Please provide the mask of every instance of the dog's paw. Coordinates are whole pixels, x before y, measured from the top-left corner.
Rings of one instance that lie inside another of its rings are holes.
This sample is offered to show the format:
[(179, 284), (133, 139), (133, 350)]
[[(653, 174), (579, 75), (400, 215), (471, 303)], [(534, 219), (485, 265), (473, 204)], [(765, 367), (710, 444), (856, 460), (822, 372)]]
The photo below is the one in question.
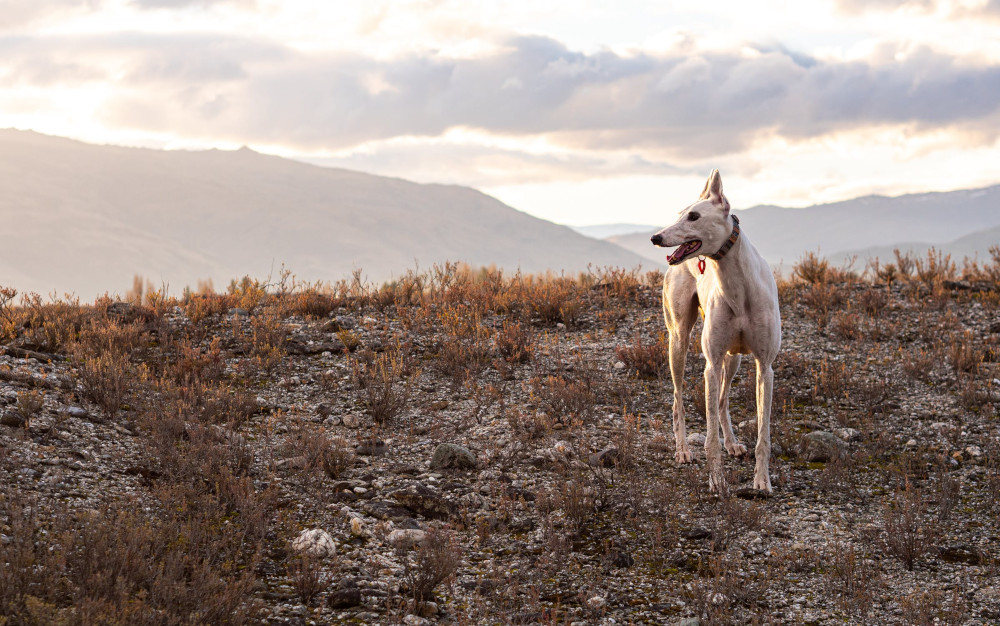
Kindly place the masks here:
[(769, 494), (772, 493), (772, 488), (770, 482), (769, 475), (765, 474), (763, 477), (759, 476), (755, 476), (754, 480), (753, 489), (765, 492)]
[(728, 485), (722, 472), (709, 471), (709, 492), (724, 496), (728, 496)]
[(682, 449), (678, 449), (675, 454), (675, 461), (680, 464), (689, 463), (693, 462), (694, 458), (693, 454), (690, 449), (686, 448)]
[(747, 447), (737, 442), (726, 442), (725, 447), (730, 456), (737, 457), (741, 457), (747, 454)]

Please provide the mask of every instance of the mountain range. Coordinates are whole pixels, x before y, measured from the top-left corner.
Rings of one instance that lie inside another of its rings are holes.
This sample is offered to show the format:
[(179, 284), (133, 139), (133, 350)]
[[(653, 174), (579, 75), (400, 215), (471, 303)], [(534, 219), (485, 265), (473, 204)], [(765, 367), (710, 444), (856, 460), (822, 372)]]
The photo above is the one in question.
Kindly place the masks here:
[(651, 262), (612, 243), (586, 237), (567, 227), (532, 217), (472, 188), (447, 185), (423, 184), (340, 169), (321, 167), (243, 149), (232, 151), (159, 150), (96, 145), (24, 131), (2, 130), (0, 134), (0, 219), (6, 236), (0, 250), (0, 285), (45, 294), (75, 293), (86, 300), (106, 291), (123, 292), (137, 275), (175, 292), (209, 279), (218, 287), (239, 276), (277, 277), (282, 263), (301, 280), (337, 281), (360, 269), (367, 281), (380, 282), (445, 261), (462, 261), (474, 266), (495, 265), (511, 272), (582, 271), (589, 265), (631, 267)]

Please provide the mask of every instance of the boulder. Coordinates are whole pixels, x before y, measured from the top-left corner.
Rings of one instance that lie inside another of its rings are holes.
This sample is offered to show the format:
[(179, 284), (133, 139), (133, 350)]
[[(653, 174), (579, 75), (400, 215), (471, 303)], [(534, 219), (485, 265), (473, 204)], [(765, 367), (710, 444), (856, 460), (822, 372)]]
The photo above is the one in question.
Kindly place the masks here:
[(322, 558), (323, 557), (333, 556), (336, 552), (336, 545), (331, 535), (322, 529), (316, 528), (304, 530), (292, 543), (292, 548), (296, 551), (300, 553)]
[(829, 431), (813, 431), (803, 435), (799, 442), (799, 455), (808, 462), (825, 462), (846, 458), (848, 453), (847, 444), (841, 439)]
[(435, 449), (430, 464), (431, 470), (454, 469), (474, 469), (478, 467), (478, 462), (476, 456), (467, 448), (460, 445), (448, 443), (441, 443)]

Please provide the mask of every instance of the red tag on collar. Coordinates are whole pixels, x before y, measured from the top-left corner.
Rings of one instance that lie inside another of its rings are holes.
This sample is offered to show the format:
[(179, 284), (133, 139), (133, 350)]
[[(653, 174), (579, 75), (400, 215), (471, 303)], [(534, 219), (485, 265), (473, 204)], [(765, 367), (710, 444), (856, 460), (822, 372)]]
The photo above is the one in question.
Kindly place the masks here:
[(706, 262), (704, 257), (700, 257), (698, 261), (698, 267), (700, 274), (704, 274), (706, 266)]

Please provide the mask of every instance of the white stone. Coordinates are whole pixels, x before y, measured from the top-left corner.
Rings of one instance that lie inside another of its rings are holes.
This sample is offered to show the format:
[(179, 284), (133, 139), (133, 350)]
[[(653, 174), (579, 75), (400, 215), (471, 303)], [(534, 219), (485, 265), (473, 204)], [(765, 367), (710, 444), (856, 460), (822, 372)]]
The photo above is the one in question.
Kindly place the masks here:
[(342, 421), (343, 425), (349, 428), (357, 428), (360, 424), (360, 419), (357, 415), (353, 414), (347, 414), (342, 417)]
[(351, 532), (353, 536), (362, 537), (368, 536), (368, 531), (364, 522), (360, 517), (352, 517), (351, 520)]
[(706, 441), (706, 436), (702, 433), (692, 433), (687, 436), (687, 441), (690, 446), (704, 446)]
[(605, 607), (607, 602), (605, 597), (601, 596), (593, 596), (586, 601), (589, 608), (596, 610), (600, 610)]
[(419, 544), (425, 539), (426, 535), (425, 531), (417, 529), (395, 529), (388, 536), (387, 541), (396, 548), (405, 549), (411, 548)]
[(336, 552), (336, 545), (331, 535), (322, 529), (315, 528), (305, 530), (292, 542), (292, 548), (298, 552), (318, 557), (325, 557), (334, 555)]

